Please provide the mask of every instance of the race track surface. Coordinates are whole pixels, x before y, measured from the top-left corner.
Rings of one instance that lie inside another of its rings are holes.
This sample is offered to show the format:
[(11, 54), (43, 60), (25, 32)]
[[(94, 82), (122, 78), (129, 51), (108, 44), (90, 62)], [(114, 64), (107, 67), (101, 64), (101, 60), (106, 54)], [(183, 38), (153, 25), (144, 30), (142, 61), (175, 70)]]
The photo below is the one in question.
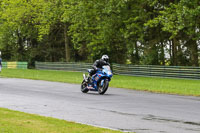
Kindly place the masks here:
[(115, 88), (109, 88), (105, 95), (99, 95), (95, 92), (90, 92), (86, 94), (81, 93), (80, 89), (80, 85), (53, 82), (32, 80), (8, 78), (0, 78), (0, 107), (31, 113), (58, 118), (81, 123), (103, 127), (139, 133), (200, 133), (200, 97), (181, 96), (150, 93), (146, 92)]

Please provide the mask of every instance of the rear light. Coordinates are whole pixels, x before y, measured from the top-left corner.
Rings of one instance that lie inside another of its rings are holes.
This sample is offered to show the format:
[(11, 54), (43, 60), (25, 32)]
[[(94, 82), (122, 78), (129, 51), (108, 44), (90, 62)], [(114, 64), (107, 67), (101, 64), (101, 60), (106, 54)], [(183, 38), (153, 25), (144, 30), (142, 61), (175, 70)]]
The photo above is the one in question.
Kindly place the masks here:
[(101, 77), (100, 73), (98, 76)]

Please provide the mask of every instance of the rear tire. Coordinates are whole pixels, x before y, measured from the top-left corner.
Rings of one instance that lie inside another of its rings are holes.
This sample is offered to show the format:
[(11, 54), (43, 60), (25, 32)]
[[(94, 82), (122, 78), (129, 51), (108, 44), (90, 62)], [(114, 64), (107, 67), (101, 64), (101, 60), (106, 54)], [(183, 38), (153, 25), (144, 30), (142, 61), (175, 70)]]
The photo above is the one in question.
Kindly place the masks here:
[(83, 93), (87, 93), (89, 90), (87, 88), (87, 83), (84, 79), (81, 85), (81, 90)]
[(102, 95), (107, 91), (109, 85), (109, 81), (108, 80), (104, 80), (103, 86), (100, 86), (101, 82), (101, 80), (98, 84), (98, 93)]

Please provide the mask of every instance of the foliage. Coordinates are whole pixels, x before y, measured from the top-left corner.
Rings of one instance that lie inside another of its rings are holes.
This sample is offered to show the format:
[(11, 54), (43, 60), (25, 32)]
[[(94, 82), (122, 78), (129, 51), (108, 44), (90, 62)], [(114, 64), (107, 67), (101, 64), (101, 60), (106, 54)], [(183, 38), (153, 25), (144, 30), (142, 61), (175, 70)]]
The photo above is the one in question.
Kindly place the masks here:
[(130, 63), (135, 64), (166, 65), (164, 64), (177, 65), (190, 65), (199, 66), (199, 58), (200, 18), (200, 8), (198, 0), (191, 1), (185, 0), (177, 0), (173, 1), (165, 0), (111, 0), (107, 1), (103, 0), (95, 0), (91, 1), (79, 0), (19, 0), (0, 0), (0, 48), (4, 60), (20, 60), (27, 61), (33, 65), (34, 61), (80, 61), (91, 62), (99, 58), (104, 54), (108, 54), (111, 58), (111, 62), (120, 63), (125, 63), (131, 61)]

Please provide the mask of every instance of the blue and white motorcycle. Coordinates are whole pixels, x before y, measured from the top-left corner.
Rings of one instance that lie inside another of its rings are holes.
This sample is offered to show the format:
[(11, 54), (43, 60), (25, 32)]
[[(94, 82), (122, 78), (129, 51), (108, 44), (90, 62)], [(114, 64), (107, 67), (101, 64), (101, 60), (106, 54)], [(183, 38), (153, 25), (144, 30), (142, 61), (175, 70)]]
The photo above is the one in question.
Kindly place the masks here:
[[(110, 66), (107, 65), (102, 67), (104, 69), (98, 69), (95, 74), (91, 77), (90, 81), (88, 81), (88, 78), (89, 74), (88, 75), (87, 77), (84, 73), (83, 76), (83, 80), (81, 86), (81, 90), (83, 93), (87, 93), (89, 91), (98, 91), (99, 94), (103, 95), (107, 90), (112, 77), (113, 76)], [(88, 72), (90, 73), (92, 70), (93, 69), (88, 69)]]

